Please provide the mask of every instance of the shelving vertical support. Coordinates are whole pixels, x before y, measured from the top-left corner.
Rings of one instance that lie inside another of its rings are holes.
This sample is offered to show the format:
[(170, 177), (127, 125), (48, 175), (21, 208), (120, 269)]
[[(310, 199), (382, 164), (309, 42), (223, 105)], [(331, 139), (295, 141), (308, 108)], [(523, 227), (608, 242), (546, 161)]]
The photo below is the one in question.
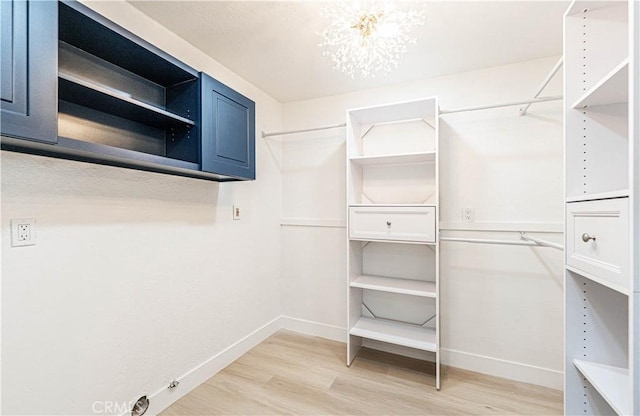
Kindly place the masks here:
[(629, 1), (629, 20), (630, 24), (629, 35), (629, 72), (630, 76), (629, 83), (630, 99), (629, 106), (630, 122), (629, 126), (630, 138), (630, 181), (632, 208), (630, 216), (632, 235), (630, 242), (630, 257), (632, 261), (631, 267), (633, 279), (633, 294), (631, 312), (630, 332), (633, 343), (630, 347), (631, 384), (633, 391), (632, 414), (639, 415), (640, 411), (640, 3), (636, 1)]
[(591, 1), (575, 0), (564, 15), (565, 97), (566, 264), (565, 281), (565, 414), (640, 414), (640, 277), (639, 263), (640, 217), (639, 96), (639, 5), (637, 1)]

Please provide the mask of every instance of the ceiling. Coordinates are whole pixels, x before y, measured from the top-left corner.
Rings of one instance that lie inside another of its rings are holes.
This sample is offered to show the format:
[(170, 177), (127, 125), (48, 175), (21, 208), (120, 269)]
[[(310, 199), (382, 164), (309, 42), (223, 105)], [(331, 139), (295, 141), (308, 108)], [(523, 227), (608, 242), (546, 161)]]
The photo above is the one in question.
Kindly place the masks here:
[(350, 77), (333, 69), (330, 59), (322, 55), (320, 34), (328, 23), (320, 11), (327, 3), (312, 1), (130, 1), (134, 6), (242, 77), (283, 103), (305, 99), (333, 95), (427, 78), (562, 54), (562, 16), (569, 1), (437, 1), (403, 2), (400, 7), (410, 6), (423, 9), (426, 17), (425, 24), (412, 32), (417, 38), (416, 44), (410, 46), (399, 67), (387, 76), (366, 79)]

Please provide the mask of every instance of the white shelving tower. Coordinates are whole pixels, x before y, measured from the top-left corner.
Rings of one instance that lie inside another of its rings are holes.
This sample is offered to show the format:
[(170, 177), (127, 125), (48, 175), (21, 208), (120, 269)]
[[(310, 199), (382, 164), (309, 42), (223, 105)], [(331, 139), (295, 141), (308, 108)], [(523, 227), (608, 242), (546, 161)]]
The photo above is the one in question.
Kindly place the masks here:
[(564, 17), (565, 101), (566, 258), (565, 289), (565, 413), (571, 415), (611, 414), (640, 415), (640, 280), (639, 276), (640, 216), (639, 190), (640, 185), (639, 92), (640, 73), (638, 46), (640, 39), (639, 1), (576, 1), (568, 9)]
[(438, 170), (438, 132), (437, 101), (434, 97), (412, 101), (351, 110), (347, 111), (347, 214), (348, 322), (347, 365), (351, 364), (360, 348), (368, 343), (381, 342), (419, 350), (419, 355), (436, 363), (436, 389), (440, 388), (439, 263), (438, 224), (439, 211)]

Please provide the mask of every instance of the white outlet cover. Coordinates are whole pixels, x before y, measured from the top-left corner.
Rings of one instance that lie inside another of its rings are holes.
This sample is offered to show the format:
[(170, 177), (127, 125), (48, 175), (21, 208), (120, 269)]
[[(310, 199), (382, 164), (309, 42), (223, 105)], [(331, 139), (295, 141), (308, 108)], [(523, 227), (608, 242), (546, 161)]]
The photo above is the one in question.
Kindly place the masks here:
[[(11, 222), (11, 237), (12, 247), (27, 246), (36, 245), (36, 219), (12, 219)], [(20, 239), (20, 226), (24, 225), (28, 225), (30, 229), (29, 235), (29, 239)]]
[(241, 216), (241, 210), (239, 205), (233, 205), (233, 220), (240, 220)]
[(462, 221), (465, 222), (470, 223), (475, 221), (475, 217), (474, 208), (464, 207), (466, 208), (462, 208)]

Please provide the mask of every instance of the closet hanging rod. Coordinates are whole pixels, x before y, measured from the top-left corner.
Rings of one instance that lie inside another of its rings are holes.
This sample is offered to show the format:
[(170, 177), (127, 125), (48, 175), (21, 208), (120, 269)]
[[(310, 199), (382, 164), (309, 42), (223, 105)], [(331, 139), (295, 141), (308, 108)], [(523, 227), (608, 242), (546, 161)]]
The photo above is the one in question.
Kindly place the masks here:
[[(562, 66), (563, 64), (563, 57), (561, 56), (550, 72), (540, 85), (537, 91), (534, 96), (534, 99), (539, 97), (539, 96), (549, 83), (551, 80)], [(528, 110), (532, 103), (528, 103), (526, 106), (520, 109), (520, 115), (525, 116)]]
[(540, 246), (536, 243), (531, 241), (503, 240), (487, 239), (461, 238), (445, 237), (440, 237), (440, 241), (461, 242), (469, 243), (488, 244), (503, 245), (526, 246)]
[(553, 248), (563, 251), (564, 251), (564, 247), (562, 245), (544, 240), (528, 236), (525, 232), (521, 232), (521, 239), (525, 240), (526, 241), (530, 241), (542, 246)]
[(539, 239), (530, 237), (524, 232), (520, 232), (521, 241), (515, 240), (480, 239), (466, 238), (440, 237), (440, 241), (461, 242), (469, 243), (488, 244), (503, 245), (522, 246), (545, 247), (561, 250), (565, 250), (562, 245)]
[(278, 132), (267, 133), (262, 130), (262, 138), (265, 138), (273, 136), (286, 135), (307, 132), (323, 130), (346, 127), (346, 123), (341, 123), (334, 125), (324, 126), (313, 128), (294, 130)]
[[(548, 84), (563, 64), (563, 58), (560, 58), (559, 60), (540, 86), (537, 92), (534, 96), (534, 99), (523, 101), (505, 103), (486, 106), (471, 107), (451, 110), (440, 110), (439, 115), (456, 113), (460, 112), (475, 111), (498, 108), (524, 105), (526, 106), (520, 109), (520, 115), (525, 115), (529, 107), (535, 103), (562, 100), (564, 97), (558, 96), (544, 97), (540, 98), (539, 95)], [(263, 138), (282, 135), (286, 135), (300, 133), (346, 127), (346, 123), (342, 123), (338, 124), (311, 128), (294, 130), (268, 133), (264, 131), (261, 132)], [(425, 119), (424, 121), (428, 124)]]
[(447, 110), (440, 110), (438, 114), (443, 115), (454, 113), (473, 111), (498, 108), (515, 106), (529, 104), (552, 101), (562, 100), (564, 98), (561, 96), (552, 96), (550, 97), (545, 97), (534, 99), (522, 101), (512, 102), (492, 105), (472, 107), (463, 108), (459, 109)]

